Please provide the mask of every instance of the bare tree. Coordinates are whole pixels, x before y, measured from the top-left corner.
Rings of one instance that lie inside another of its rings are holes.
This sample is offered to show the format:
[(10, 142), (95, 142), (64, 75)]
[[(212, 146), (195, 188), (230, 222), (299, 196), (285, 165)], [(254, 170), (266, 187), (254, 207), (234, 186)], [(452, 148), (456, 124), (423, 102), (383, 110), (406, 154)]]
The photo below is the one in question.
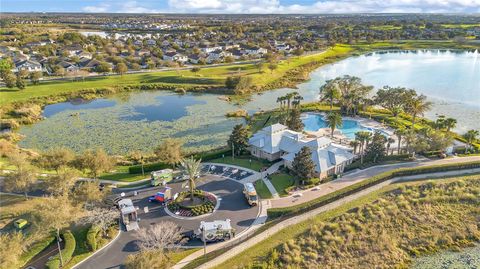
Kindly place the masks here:
[(101, 232), (105, 237), (107, 229), (116, 223), (119, 217), (119, 212), (116, 210), (105, 208), (99, 207), (95, 207), (94, 209), (88, 210), (83, 218), (79, 219), (78, 223), (83, 224), (89, 224), (99, 227)]
[(143, 250), (161, 250), (167, 248), (173, 248), (180, 243), (182, 238), (181, 231), (182, 233), (182, 228), (173, 222), (169, 221), (165, 221), (154, 225), (148, 228), (142, 228), (137, 232), (139, 241), (138, 243), (139, 247)]

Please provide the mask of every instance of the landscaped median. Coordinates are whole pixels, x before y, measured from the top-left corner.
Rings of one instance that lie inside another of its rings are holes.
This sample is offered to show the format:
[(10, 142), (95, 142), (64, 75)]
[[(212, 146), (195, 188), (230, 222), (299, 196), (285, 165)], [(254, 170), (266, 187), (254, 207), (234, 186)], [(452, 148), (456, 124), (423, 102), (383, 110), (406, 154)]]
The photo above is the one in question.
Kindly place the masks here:
[(407, 176), (430, 173), (451, 171), (454, 170), (458, 170), (480, 168), (480, 161), (474, 161), (476, 162), (459, 163), (436, 165), (411, 168), (402, 168), (382, 173), (378, 175), (362, 181), (339, 190), (317, 198), (308, 202), (290, 207), (267, 209), (269, 219), (283, 217), (281, 218), (289, 217), (300, 214), (319, 207), (340, 199), (365, 189), (372, 186), (396, 177)]

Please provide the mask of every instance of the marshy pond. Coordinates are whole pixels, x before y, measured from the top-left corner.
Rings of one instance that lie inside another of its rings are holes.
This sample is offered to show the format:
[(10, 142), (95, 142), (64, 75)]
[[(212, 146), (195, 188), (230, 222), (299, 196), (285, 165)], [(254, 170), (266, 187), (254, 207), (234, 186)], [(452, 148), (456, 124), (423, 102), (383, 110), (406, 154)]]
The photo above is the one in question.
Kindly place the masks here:
[[(44, 113), (46, 119), (33, 125), (21, 127), (20, 133), (26, 136), (20, 143), (23, 147), (42, 149), (60, 146), (68, 147), (78, 152), (93, 147), (101, 147), (113, 154), (124, 154), (135, 150), (150, 151), (164, 139), (168, 137), (181, 138), (188, 150), (199, 151), (224, 146), (234, 124), (243, 123), (242, 119), (225, 117), (225, 113), (242, 108), (252, 113), (277, 107), (276, 98), (294, 90), (283, 88), (252, 96), (251, 100), (240, 105), (235, 105), (221, 99), (219, 95), (209, 94), (192, 94), (178, 95), (172, 92), (162, 91), (141, 91), (88, 101), (77, 100), (46, 106)], [(306, 102), (318, 100), (319, 87), (327, 80), (346, 74), (360, 77), (367, 84), (373, 85), (377, 88), (387, 85), (414, 88), (420, 93), (427, 95), (434, 104), (433, 109), (425, 115), (429, 118), (435, 118), (438, 114), (456, 118), (458, 122), (457, 131), (462, 132), (468, 129), (480, 129), (480, 62), (479, 51), (465, 52), (430, 50), (428, 51), (412, 51), (380, 52), (349, 58), (336, 63), (319, 68), (311, 73), (311, 78), (308, 82), (299, 84), (297, 90), (304, 98)]]

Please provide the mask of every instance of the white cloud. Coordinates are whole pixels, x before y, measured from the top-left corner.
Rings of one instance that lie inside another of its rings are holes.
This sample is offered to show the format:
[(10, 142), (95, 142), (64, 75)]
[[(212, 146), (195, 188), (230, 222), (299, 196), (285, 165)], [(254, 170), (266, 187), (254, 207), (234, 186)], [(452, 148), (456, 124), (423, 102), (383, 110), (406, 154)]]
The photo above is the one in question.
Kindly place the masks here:
[(83, 8), (84, 13), (85, 12), (94, 13), (102, 13), (109, 12), (110, 5), (106, 3), (103, 3), (96, 6), (87, 6)]
[(160, 13), (161, 11), (159, 10), (146, 7), (142, 6), (136, 1), (127, 1), (123, 3), (122, 3), (120, 7), (117, 11), (117, 12), (122, 13)]
[(170, 11), (175, 12), (221, 13), (258, 13), (262, 14), (275, 13), (361, 13), (371, 12), (373, 13), (388, 12), (428, 12), (432, 13), (443, 12), (458, 12), (475, 13), (480, 12), (480, 0), (328, 0), (318, 1), (310, 5), (292, 4), (282, 5), (279, 0), (168, 0)]

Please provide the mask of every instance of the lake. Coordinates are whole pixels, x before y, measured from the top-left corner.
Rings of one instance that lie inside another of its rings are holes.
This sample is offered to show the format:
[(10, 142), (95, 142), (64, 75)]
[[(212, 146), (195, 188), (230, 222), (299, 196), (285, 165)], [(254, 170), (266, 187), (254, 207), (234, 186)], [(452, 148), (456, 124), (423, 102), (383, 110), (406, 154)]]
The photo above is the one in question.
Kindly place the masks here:
[[(65, 146), (77, 151), (82, 151), (88, 148), (101, 147), (113, 154), (124, 154), (135, 150), (150, 151), (164, 139), (170, 137), (183, 139), (188, 150), (199, 151), (224, 146), (234, 124), (243, 123), (242, 119), (225, 118), (225, 113), (242, 108), (251, 113), (261, 110), (267, 110), (278, 106), (276, 98), (294, 90), (285, 88), (252, 96), (252, 100), (238, 106), (219, 99), (219, 95), (209, 94), (192, 94), (178, 95), (172, 92), (162, 91), (148, 91), (117, 95), (87, 102), (75, 101), (50, 105), (45, 107), (44, 115), (46, 119), (33, 125), (22, 127), (19, 132), (27, 137), (19, 142), (22, 147), (45, 149), (58, 146)], [(319, 87), (327, 80), (346, 74), (358, 76), (367, 84), (373, 85), (377, 88), (387, 85), (413, 88), (429, 97), (434, 103), (432, 110), (425, 115), (433, 120), (437, 114), (456, 118), (458, 122), (457, 131), (462, 132), (468, 129), (480, 129), (480, 61), (479, 52), (434, 51), (382, 52), (349, 58), (336, 63), (322, 67), (312, 72), (310, 81), (298, 85), (297, 91), (303, 96), (306, 102), (318, 100)]]

